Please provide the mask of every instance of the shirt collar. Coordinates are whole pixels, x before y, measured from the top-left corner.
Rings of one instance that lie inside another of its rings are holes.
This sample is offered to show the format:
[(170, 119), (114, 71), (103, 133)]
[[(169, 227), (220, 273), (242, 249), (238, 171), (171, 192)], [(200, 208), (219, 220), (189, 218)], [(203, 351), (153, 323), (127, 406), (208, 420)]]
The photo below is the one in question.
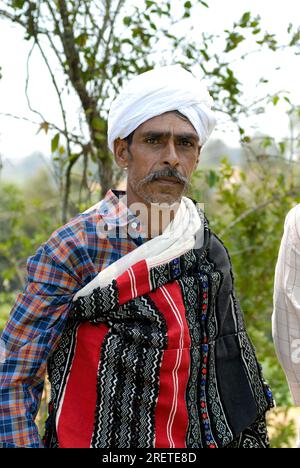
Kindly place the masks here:
[(140, 222), (136, 216), (127, 206), (127, 196), (125, 191), (110, 189), (107, 193), (105, 197), (101, 202), (99, 208), (99, 212), (106, 224), (109, 226), (116, 227), (114, 226), (124, 227), (131, 223), (132, 228), (137, 230), (140, 226)]

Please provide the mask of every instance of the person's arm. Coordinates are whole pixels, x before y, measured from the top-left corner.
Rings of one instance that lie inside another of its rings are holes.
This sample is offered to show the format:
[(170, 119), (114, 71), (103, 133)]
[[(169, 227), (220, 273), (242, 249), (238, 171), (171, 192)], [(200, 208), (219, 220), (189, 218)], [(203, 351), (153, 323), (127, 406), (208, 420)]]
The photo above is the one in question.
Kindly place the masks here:
[(300, 230), (300, 204), (289, 212), (286, 218), (284, 231), (275, 272), (274, 296), (273, 325), (273, 335), (275, 346), (279, 360), (286, 374), (292, 396), (296, 405), (300, 406), (300, 238), (299, 234)]
[(28, 281), (25, 291), (19, 294), (8, 321), (0, 339), (0, 447), (28, 447), (35, 448), (43, 446), (34, 421), (39, 407), (44, 381), (47, 359), (57, 344), (62, 334), (73, 295), (78, 288), (79, 279), (76, 275), (73, 266), (68, 257), (68, 247), (64, 246), (57, 235), (52, 240), (51, 247), (47, 244), (39, 248), (36, 254), (27, 261)]

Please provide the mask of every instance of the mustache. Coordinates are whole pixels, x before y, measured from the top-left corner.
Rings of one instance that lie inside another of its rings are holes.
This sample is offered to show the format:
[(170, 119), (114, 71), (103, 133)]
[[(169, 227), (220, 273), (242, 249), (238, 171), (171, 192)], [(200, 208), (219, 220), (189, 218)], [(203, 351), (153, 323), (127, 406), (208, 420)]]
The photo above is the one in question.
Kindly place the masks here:
[(153, 182), (160, 179), (160, 178), (167, 177), (171, 177), (175, 179), (179, 183), (183, 185), (186, 190), (189, 186), (189, 180), (184, 176), (179, 173), (176, 169), (171, 168), (167, 168), (161, 170), (154, 173), (152, 173), (147, 176), (139, 182), (139, 185), (142, 185)]

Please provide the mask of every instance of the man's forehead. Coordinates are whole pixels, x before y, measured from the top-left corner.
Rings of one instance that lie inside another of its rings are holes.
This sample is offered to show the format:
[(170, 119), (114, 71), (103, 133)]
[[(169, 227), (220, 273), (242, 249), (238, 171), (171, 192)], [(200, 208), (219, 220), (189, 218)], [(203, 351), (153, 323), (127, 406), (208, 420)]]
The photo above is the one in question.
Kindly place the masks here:
[(140, 138), (158, 137), (167, 138), (173, 137), (178, 138), (184, 138), (191, 139), (198, 142), (199, 141), (199, 137), (196, 132), (186, 131), (182, 130), (181, 132), (180, 130), (174, 131), (167, 131), (161, 128), (160, 129), (154, 130), (145, 130), (140, 132), (139, 135)]
[(148, 132), (162, 133), (166, 135), (188, 133), (198, 139), (198, 134), (193, 126), (190, 121), (186, 118), (177, 113), (173, 112), (168, 112), (161, 115), (149, 119), (140, 125), (136, 130), (139, 134), (144, 134)]

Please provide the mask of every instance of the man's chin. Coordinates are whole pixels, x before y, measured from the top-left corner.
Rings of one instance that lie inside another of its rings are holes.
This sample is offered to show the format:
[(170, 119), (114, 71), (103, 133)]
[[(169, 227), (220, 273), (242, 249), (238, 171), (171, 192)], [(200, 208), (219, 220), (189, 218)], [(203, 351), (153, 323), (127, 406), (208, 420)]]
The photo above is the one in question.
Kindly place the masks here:
[(147, 204), (156, 203), (163, 203), (171, 205), (180, 201), (187, 191), (188, 187), (178, 183), (174, 184), (158, 184), (156, 180), (155, 182), (151, 183), (144, 184), (141, 186), (135, 186), (135, 193)]
[(155, 204), (166, 204), (171, 206), (172, 205), (177, 202), (181, 202), (180, 201), (183, 195), (183, 193), (181, 192), (177, 194), (166, 193), (162, 193), (148, 194), (150, 195), (144, 194), (143, 198), (144, 198), (145, 202)]

